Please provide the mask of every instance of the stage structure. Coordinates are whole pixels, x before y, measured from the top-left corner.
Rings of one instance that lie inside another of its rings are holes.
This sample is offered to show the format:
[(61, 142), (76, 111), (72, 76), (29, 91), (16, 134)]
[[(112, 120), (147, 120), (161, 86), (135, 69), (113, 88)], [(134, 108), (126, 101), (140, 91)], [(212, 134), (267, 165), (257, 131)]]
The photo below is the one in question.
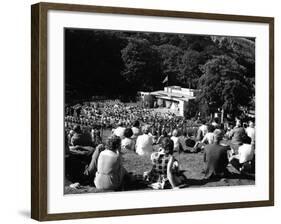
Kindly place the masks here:
[(174, 113), (179, 116), (184, 116), (185, 112), (189, 110), (188, 106), (190, 101), (194, 101), (200, 90), (185, 88), (183, 88), (179, 86), (168, 86), (163, 88), (165, 89), (151, 92), (139, 92), (139, 93), (141, 97), (145, 102), (148, 107), (152, 107), (161, 109), (162, 108)]

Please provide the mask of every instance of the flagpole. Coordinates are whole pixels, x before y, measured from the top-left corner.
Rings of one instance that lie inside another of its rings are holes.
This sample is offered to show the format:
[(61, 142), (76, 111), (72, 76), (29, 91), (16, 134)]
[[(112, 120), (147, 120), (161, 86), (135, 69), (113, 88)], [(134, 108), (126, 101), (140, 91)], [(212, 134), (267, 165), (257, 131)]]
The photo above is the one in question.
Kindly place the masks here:
[[(169, 76), (167, 73), (167, 75), (163, 81), (161, 82), (164, 84), (164, 88), (165, 87), (169, 86)], [(167, 83), (167, 84), (166, 85), (166, 83)]]

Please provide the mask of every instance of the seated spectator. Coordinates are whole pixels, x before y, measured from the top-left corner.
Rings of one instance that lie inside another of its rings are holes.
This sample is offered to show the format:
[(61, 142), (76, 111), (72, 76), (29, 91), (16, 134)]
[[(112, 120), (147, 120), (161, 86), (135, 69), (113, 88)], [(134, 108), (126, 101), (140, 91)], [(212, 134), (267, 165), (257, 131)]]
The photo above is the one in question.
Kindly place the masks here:
[(91, 162), (90, 162), (88, 167), (85, 169), (84, 174), (85, 176), (89, 176), (88, 177), (91, 181), (92, 184), (93, 182), (96, 174), (97, 168), (98, 158), (100, 154), (105, 148), (106, 147), (102, 144), (99, 144), (96, 148), (93, 154), (92, 155)]
[(114, 136), (109, 137), (105, 148), (98, 156), (97, 169), (94, 181), (95, 185), (97, 189), (110, 190), (116, 190), (120, 188), (123, 182), (124, 175), (126, 174), (126, 170), (124, 168), (122, 164), (120, 155), (119, 153), (121, 145), (121, 140), (118, 136), (112, 135)]
[(152, 136), (153, 141), (153, 145), (155, 145), (158, 139), (157, 136), (157, 131), (154, 129), (153, 129), (150, 134), (151, 138)]
[(212, 122), (211, 124), (214, 128), (214, 131), (216, 129), (220, 129), (220, 125), (219, 118), (217, 117), (215, 117)]
[(74, 133), (72, 137), (71, 138), (71, 145), (74, 146), (92, 146), (93, 144), (91, 140), (91, 139), (90, 135), (89, 135), (82, 133), (82, 131), (79, 125), (76, 125), (73, 129)]
[(152, 136), (149, 135), (150, 126), (149, 125), (145, 125), (142, 130), (143, 134), (138, 136), (136, 143), (136, 153), (140, 155), (150, 154), (153, 150), (153, 140)]
[(192, 147), (193, 148), (194, 147), (196, 143), (193, 136), (193, 132), (190, 130), (188, 130), (187, 133), (185, 143), (186, 141), (186, 146), (188, 147)]
[(191, 134), (190, 132), (184, 131), (182, 135), (180, 137), (179, 135), (180, 150), (184, 151), (185, 152), (194, 152), (194, 148), (193, 148), (195, 144), (195, 140), (190, 136)]
[(197, 135), (197, 141), (201, 141), (207, 133), (208, 131), (206, 123), (205, 119), (204, 121), (203, 119), (201, 123), (203, 124), (198, 128)]
[(84, 175), (84, 172), (88, 165), (91, 159), (91, 156), (94, 150), (94, 148), (90, 146), (78, 146), (80, 145), (73, 146), (69, 146), (67, 139), (67, 135), (65, 133), (65, 175), (68, 180), (74, 183), (87, 184), (89, 183), (88, 177)]
[(247, 136), (248, 135), (251, 139), (251, 144), (254, 145), (255, 141), (255, 132), (254, 123), (253, 121), (249, 121), (249, 125), (246, 129)]
[(201, 143), (208, 144), (213, 144), (214, 142), (214, 135), (213, 130), (214, 132), (214, 126), (212, 125), (208, 125), (207, 128), (208, 132), (207, 133), (202, 140)]
[(73, 136), (75, 133), (73, 130), (70, 130), (68, 136), (67, 135), (68, 139), (68, 144), (71, 145), (71, 140)]
[(161, 144), (162, 140), (166, 137), (168, 137), (168, 136), (167, 132), (163, 129), (161, 132), (161, 134), (156, 142), (156, 144)]
[(182, 132), (179, 133), (183, 133), (178, 137), (179, 139), (179, 150), (182, 151), (188, 151), (188, 148), (186, 144), (187, 136), (187, 132), (186, 131)]
[(174, 152), (179, 152), (180, 148), (180, 144), (178, 134), (178, 130), (174, 129), (172, 133), (172, 135), (171, 140), (173, 141), (174, 149), (173, 148)]
[(227, 166), (229, 162), (228, 159), (228, 152), (229, 148), (230, 147), (221, 145), (220, 143), (223, 138), (223, 133), (222, 131), (217, 129), (214, 133), (214, 143), (210, 144), (205, 147), (204, 157), (205, 167), (205, 178), (209, 179), (210, 178), (222, 177), (228, 174)]
[(113, 130), (113, 134), (121, 138), (122, 140), (124, 137), (125, 126), (124, 128), (122, 122), (119, 122), (117, 128)]
[(233, 167), (237, 169), (238, 171), (242, 171), (245, 164), (252, 161), (254, 157), (254, 149), (252, 145), (251, 144), (251, 139), (249, 136), (245, 135), (244, 135), (242, 139), (243, 144), (239, 147), (238, 152), (238, 154), (236, 155), (231, 156), (229, 160)]
[(102, 139), (101, 136), (100, 131), (96, 129), (92, 129), (91, 132), (91, 138), (94, 145), (95, 146), (96, 146), (102, 143)]
[(153, 184), (155, 185), (156, 184), (157, 189), (172, 188), (176, 188), (180, 185), (183, 180), (183, 178), (179, 175), (178, 170), (178, 163), (175, 159), (173, 155), (173, 148), (174, 150), (173, 141), (169, 138), (167, 137), (163, 139), (159, 152), (155, 152), (151, 154), (151, 158), (153, 166), (151, 171), (147, 174), (147, 179), (151, 181), (152, 182), (157, 182)]
[(213, 144), (214, 142), (214, 135), (213, 130), (214, 132), (214, 127), (212, 125), (208, 124), (207, 127), (208, 132), (207, 133), (201, 141), (197, 142), (194, 146), (194, 150), (197, 151), (199, 149), (205, 148), (204, 147), (204, 145)]
[(126, 153), (124, 152), (133, 151), (135, 150), (135, 144), (134, 140), (131, 139), (132, 135), (133, 137), (133, 132), (131, 128), (126, 128), (124, 132), (124, 137), (121, 142), (121, 152)]
[(227, 123), (227, 127), (226, 131), (225, 136), (227, 139), (231, 139), (232, 131), (232, 130), (234, 127), (234, 123), (233, 122), (229, 122)]
[(138, 120), (137, 120), (135, 121), (134, 122), (132, 128), (133, 136), (131, 138), (135, 140), (137, 139), (137, 138), (140, 134), (140, 129), (139, 128), (140, 124)]
[(242, 126), (241, 120), (237, 120), (236, 122), (236, 126), (230, 131), (229, 136), (231, 139), (231, 140), (230, 144), (233, 151), (233, 154), (237, 154), (238, 153), (238, 149), (241, 144), (242, 146), (242, 137), (246, 134), (245, 130)]

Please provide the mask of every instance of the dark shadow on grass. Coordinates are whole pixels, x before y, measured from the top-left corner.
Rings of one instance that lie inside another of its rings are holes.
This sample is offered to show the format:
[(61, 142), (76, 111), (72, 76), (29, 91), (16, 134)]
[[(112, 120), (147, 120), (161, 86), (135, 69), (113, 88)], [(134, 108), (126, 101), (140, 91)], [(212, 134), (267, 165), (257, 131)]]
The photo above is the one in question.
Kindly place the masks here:
[(216, 182), (220, 180), (220, 178), (213, 178), (209, 179), (188, 179), (186, 180), (186, 184), (189, 186), (201, 186), (211, 182)]
[(131, 182), (126, 184), (122, 190), (126, 191), (135, 190), (142, 190), (149, 189), (148, 184), (147, 182), (143, 181), (131, 181)]
[(247, 173), (240, 173), (242, 174), (235, 173), (231, 173), (226, 176), (225, 177), (225, 178), (230, 179), (242, 179), (240, 180), (244, 179), (251, 180), (255, 180), (255, 174)]
[(185, 183), (186, 184), (189, 186), (200, 186), (204, 185), (208, 183), (214, 182), (218, 182), (222, 180), (223, 179), (228, 179), (251, 180), (255, 180), (255, 175), (253, 174), (243, 173), (239, 174), (235, 173), (228, 173), (228, 174), (222, 177), (214, 177), (207, 179), (204, 178), (200, 179), (194, 179), (186, 178)]

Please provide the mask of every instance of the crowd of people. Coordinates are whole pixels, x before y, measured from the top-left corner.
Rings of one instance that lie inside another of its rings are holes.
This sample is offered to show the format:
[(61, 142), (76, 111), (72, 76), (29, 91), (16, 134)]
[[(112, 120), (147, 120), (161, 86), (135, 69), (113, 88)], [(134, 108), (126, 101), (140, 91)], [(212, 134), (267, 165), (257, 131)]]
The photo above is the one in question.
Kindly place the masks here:
[(136, 120), (142, 124), (149, 124), (152, 130), (151, 131), (152, 133), (161, 135), (164, 132), (170, 133), (173, 129), (185, 129), (188, 127), (197, 127), (194, 123), (170, 112), (161, 113), (156, 111), (152, 109), (148, 109), (139, 104), (125, 104), (118, 101), (108, 101), (92, 104), (88, 104), (71, 106), (67, 106), (65, 110), (65, 125), (66, 129), (71, 130), (76, 125), (80, 125), (82, 129), (86, 129), (89, 131), (92, 129), (98, 130), (100, 131), (115, 128), (118, 124), (125, 127), (132, 126)]
[[(188, 181), (179, 169), (179, 162), (175, 158), (174, 153), (203, 153), (205, 179), (218, 178), (229, 175), (228, 166), (233, 166), (239, 173), (254, 172), (255, 144), (255, 133), (254, 122), (250, 121), (246, 124), (239, 119), (232, 122), (220, 123), (218, 119), (207, 122), (201, 119), (197, 121), (197, 128), (187, 126), (188, 122), (183, 118), (168, 114), (155, 113), (139, 106), (127, 106), (121, 103), (115, 102), (98, 105), (91, 105), (76, 107), (80, 109), (72, 114), (66, 113), (65, 145), (66, 149), (66, 177), (73, 182), (78, 182), (82, 184), (93, 184), (97, 189), (106, 190), (122, 190), (132, 179), (132, 175), (124, 167), (122, 155), (131, 152), (139, 156), (148, 155), (151, 161), (151, 169), (145, 172), (142, 179), (147, 182), (148, 186), (158, 189), (169, 188), (175, 189), (187, 185)], [(102, 126), (113, 129), (107, 139), (102, 139), (100, 128)]]

